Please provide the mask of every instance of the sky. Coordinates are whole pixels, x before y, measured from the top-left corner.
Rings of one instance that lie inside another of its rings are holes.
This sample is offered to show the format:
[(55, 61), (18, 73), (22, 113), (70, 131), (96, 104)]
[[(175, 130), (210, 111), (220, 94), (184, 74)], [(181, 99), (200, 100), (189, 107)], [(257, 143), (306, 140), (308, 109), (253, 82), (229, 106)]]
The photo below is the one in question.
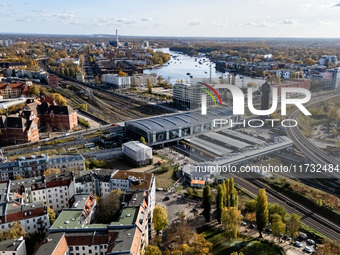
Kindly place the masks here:
[(165, 36), (232, 37), (257, 37), (340, 38), (340, 0), (205, 0), (148, 0), (144, 1), (138, 0), (54, 0), (50, 1), (32, 0), (0, 0), (0, 33), (28, 33), (51, 34), (114, 34), (117, 28), (120, 35), (131, 36)]

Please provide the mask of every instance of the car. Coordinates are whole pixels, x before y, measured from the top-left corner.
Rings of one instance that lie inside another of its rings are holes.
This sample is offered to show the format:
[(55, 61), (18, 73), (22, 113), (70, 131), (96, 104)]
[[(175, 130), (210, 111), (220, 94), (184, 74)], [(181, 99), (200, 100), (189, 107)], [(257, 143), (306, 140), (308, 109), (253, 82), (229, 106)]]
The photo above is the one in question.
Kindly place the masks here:
[(312, 253), (314, 251), (312, 249), (307, 246), (304, 248), (304, 251), (308, 253)]
[(251, 224), (250, 227), (252, 229), (256, 227), (255, 224)]
[(292, 239), (290, 236), (286, 235), (284, 237), (285, 240), (289, 241), (293, 240)]
[(295, 241), (295, 246), (299, 247), (300, 249), (302, 246), (302, 245), (299, 241)]
[(248, 225), (247, 224), (245, 221), (241, 221), (241, 225), (244, 226)]
[(273, 230), (269, 227), (268, 226), (265, 230), (266, 233), (271, 233), (272, 231)]
[(307, 244), (314, 245), (315, 245), (315, 241), (311, 239), (307, 239)]
[(192, 211), (196, 213), (198, 212), (198, 209), (197, 208), (193, 208)]
[(170, 200), (170, 197), (166, 196), (164, 199), (164, 201), (166, 201)]
[(116, 126), (116, 124), (114, 123), (110, 126)]
[(307, 235), (305, 233), (301, 232), (300, 231), (299, 236), (301, 239), (307, 239)]

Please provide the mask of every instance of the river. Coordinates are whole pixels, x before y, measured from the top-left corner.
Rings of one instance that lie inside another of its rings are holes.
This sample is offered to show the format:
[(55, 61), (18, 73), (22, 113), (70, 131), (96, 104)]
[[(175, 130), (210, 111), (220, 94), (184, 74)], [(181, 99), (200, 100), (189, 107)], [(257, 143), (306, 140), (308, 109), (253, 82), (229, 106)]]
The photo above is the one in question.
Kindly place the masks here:
[(144, 70), (144, 74), (149, 74), (156, 73), (158, 76), (162, 76), (164, 80), (168, 80), (171, 84), (175, 84), (177, 81), (190, 82), (190, 78), (209, 79), (210, 77), (210, 70), (211, 68), (211, 78), (219, 78), (223, 75), (227, 78), (228, 73), (219, 72), (215, 70), (215, 65), (216, 64), (212, 63), (210, 68), (210, 60), (203, 55), (197, 58), (188, 56), (181, 53), (169, 50), (169, 48), (162, 48), (158, 49), (154, 49), (154, 51), (160, 51), (171, 54), (171, 58), (169, 62), (165, 64), (158, 68), (152, 69), (148, 69)]

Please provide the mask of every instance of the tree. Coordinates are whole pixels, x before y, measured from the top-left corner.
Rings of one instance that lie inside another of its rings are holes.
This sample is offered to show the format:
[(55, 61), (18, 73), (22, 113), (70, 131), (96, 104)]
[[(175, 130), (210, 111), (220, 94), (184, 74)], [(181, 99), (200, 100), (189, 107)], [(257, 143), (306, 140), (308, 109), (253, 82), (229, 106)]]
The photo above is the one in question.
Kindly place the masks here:
[(228, 206), (233, 207), (238, 207), (238, 193), (235, 187), (234, 186), (234, 182), (233, 178), (230, 178), (228, 182), (229, 186), (227, 189), (228, 193), (228, 196), (227, 201), (229, 201), (228, 204)]
[(20, 180), (24, 178), (19, 175), (18, 174), (15, 178), (15, 180)]
[(257, 226), (260, 236), (261, 239), (262, 237), (262, 232), (265, 226), (267, 226), (268, 222), (268, 206), (267, 197), (265, 189), (259, 189), (256, 201), (256, 222)]
[(285, 233), (286, 229), (286, 223), (285, 225), (282, 221), (282, 217), (278, 214), (274, 213), (276, 214), (272, 215), (272, 229), (273, 235), (281, 239), (281, 236)]
[(254, 212), (249, 212), (245, 214), (245, 219), (251, 222), (255, 222), (256, 220), (256, 213)]
[(316, 205), (320, 208), (321, 208), (323, 204), (323, 200), (321, 198), (317, 200)]
[(94, 219), (96, 223), (100, 223), (107, 224), (111, 222), (116, 218), (119, 213), (123, 194), (121, 190), (118, 188), (119, 189), (112, 190), (110, 194), (108, 194), (101, 198), (99, 200), (96, 211), (95, 210), (95, 215)]
[(223, 227), (224, 227), (226, 235), (230, 240), (237, 238), (237, 234), (240, 227), (241, 221), (241, 211), (239, 210), (235, 207), (231, 207), (229, 208), (225, 207), (222, 211), (222, 219), (221, 219)]
[(296, 214), (291, 214), (290, 218), (287, 222), (286, 225), (288, 235), (295, 239), (296, 238), (298, 237), (299, 233), (300, 225), (300, 221), (301, 217)]
[(16, 239), (22, 236), (25, 237), (26, 235), (26, 233), (24, 229), (23, 229), (18, 221), (16, 221), (12, 226), (9, 231), (5, 233), (5, 237), (7, 240), (10, 239)]
[(205, 218), (206, 222), (209, 222), (210, 220), (211, 202), (211, 190), (209, 185), (207, 185), (204, 187), (203, 194), (203, 200), (202, 204), (204, 209), (203, 210), (203, 215)]
[(44, 175), (47, 176), (48, 175), (52, 175), (56, 173), (59, 174), (61, 173), (60, 169), (52, 168), (48, 168), (48, 169), (44, 171)]
[(34, 95), (38, 95), (40, 92), (40, 90), (38, 86), (34, 85), (30, 86), (30, 94), (36, 96)]
[(128, 76), (128, 73), (125, 72), (121, 70), (118, 72), (118, 76), (123, 76), (124, 77)]
[(50, 224), (53, 225), (54, 221), (55, 223), (56, 218), (56, 214), (54, 210), (48, 206), (47, 209), (48, 207), (48, 212)]
[(147, 82), (147, 92), (148, 94), (152, 94), (152, 89), (153, 87), (150, 79), (148, 77)]
[(205, 255), (209, 255), (212, 253), (210, 253), (212, 249), (213, 244), (205, 239), (202, 235), (195, 233), (193, 234), (194, 238), (190, 246), (190, 249), (188, 253), (186, 254), (193, 254)]
[(252, 200), (248, 200), (245, 205), (245, 211), (248, 212), (255, 212), (256, 210), (256, 199), (250, 199)]
[(224, 195), (225, 197), (223, 187), (220, 183), (220, 185), (218, 185), (216, 200), (217, 212), (217, 219), (218, 223), (222, 223), (221, 222), (222, 211), (224, 207), (223, 200)]
[(40, 94), (42, 95), (46, 95), (47, 94), (47, 90), (44, 86), (40, 86)]
[(146, 141), (144, 137), (141, 137), (140, 140), (141, 143), (146, 144)]
[(160, 206), (155, 206), (153, 213), (153, 218), (154, 228), (156, 229), (157, 233), (157, 235), (159, 235), (159, 231), (164, 230), (168, 225), (167, 213), (166, 212), (164, 207)]
[(317, 250), (316, 251), (315, 255), (327, 255), (340, 254), (340, 247), (338, 245), (328, 242), (330, 241), (324, 240), (322, 245), (319, 245)]
[(159, 247), (151, 245), (148, 245), (144, 254), (145, 255), (162, 255), (162, 253), (160, 249), (159, 248)]
[(187, 196), (190, 198), (193, 194), (193, 189), (190, 187), (189, 186), (186, 190)]
[(268, 208), (269, 219), (272, 220), (272, 216), (275, 214), (277, 214), (281, 216), (282, 221), (286, 221), (285, 220), (287, 212), (283, 206), (276, 204), (270, 204), (269, 203)]

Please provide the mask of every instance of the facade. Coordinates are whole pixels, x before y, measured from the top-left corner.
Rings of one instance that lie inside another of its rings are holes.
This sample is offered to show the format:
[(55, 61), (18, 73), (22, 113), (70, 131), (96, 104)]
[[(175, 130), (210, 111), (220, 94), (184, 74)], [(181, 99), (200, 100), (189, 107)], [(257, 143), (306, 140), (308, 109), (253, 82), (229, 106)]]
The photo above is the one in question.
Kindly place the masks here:
[[(184, 84), (180, 83), (182, 84), (175, 84), (173, 87), (173, 100), (175, 104), (184, 106), (191, 109), (201, 108), (202, 104), (202, 94), (206, 93), (203, 89), (207, 88), (206, 87), (202, 85), (198, 84)], [(206, 98), (207, 102), (207, 107), (213, 106), (215, 104), (213, 99), (211, 97), (207, 96)]]
[(38, 122), (34, 119), (28, 119), (21, 115), (18, 116), (0, 116), (0, 129), (2, 134), (0, 143), (3, 145), (15, 144), (19, 144), (37, 141), (39, 140)]
[(0, 254), (5, 255), (26, 255), (26, 247), (24, 239), (22, 235), (20, 238), (15, 239), (5, 240), (0, 242)]
[(149, 147), (140, 142), (136, 141), (132, 141), (130, 142), (124, 143), (122, 146), (122, 150), (124, 155), (126, 159), (134, 165), (137, 166), (141, 166), (148, 165), (152, 164), (153, 157), (152, 156), (152, 148)]
[(50, 105), (46, 102), (41, 103), (43, 104), (37, 106), (38, 111), (38, 115), (40, 119), (40, 123), (43, 125), (50, 125), (52, 128), (66, 130), (71, 130), (77, 126), (78, 125), (77, 112), (75, 111), (69, 106)]
[(147, 84), (148, 80), (149, 79), (152, 85), (156, 84), (157, 82), (157, 77), (153, 75), (139, 74), (135, 74), (131, 76), (131, 85), (132, 85), (138, 88), (147, 88)]
[(52, 168), (60, 169), (63, 172), (68, 172), (72, 171), (77, 172), (85, 170), (85, 160), (83, 156), (79, 154), (65, 154), (55, 155), (51, 157), (42, 153), (40, 156), (34, 156), (34, 155), (27, 157), (21, 157), (14, 161), (10, 162), (6, 162), (0, 163), (0, 181), (14, 180), (18, 175), (24, 178), (39, 177), (43, 175), (45, 170)]
[[(278, 96), (281, 96), (281, 88), (286, 87), (303, 88), (309, 90), (310, 90), (311, 86), (311, 80), (309, 79), (296, 79), (289, 81), (280, 83), (278, 84), (273, 84), (270, 86), (278, 88)], [(268, 109), (267, 107), (266, 109)]]
[(105, 85), (109, 86), (113, 86), (115, 88), (122, 89), (126, 89), (131, 87), (131, 80), (129, 76), (119, 76), (116, 74), (105, 74), (101, 77), (103, 77), (103, 81)]
[(337, 57), (338, 56), (332, 55), (326, 55), (328, 56), (323, 56), (323, 57), (319, 59), (319, 64), (323, 66), (328, 66), (330, 62), (331, 64), (332, 62), (335, 66), (336, 65), (338, 64)]
[(30, 92), (29, 86), (24, 83), (0, 83), (0, 93), (4, 99), (13, 98), (18, 98), (22, 96), (28, 96)]

